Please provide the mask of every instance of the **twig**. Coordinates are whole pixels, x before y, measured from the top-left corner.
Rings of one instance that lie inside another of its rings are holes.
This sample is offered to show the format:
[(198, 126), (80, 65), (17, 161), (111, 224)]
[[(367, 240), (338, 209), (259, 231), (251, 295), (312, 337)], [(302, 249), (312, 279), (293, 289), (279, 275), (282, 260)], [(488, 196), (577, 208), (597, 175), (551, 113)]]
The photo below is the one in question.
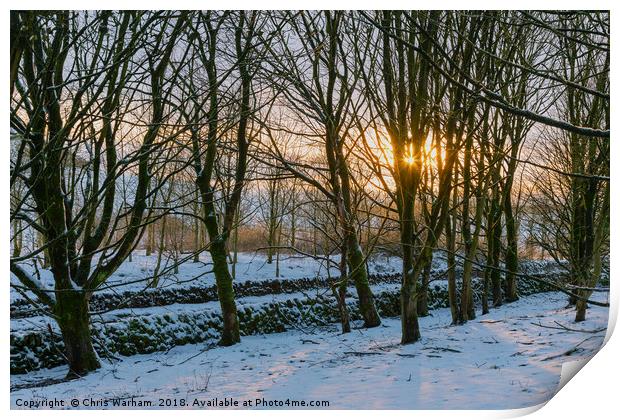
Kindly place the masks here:
[(351, 351), (342, 352), (345, 353), (343, 354), (360, 356), (373, 355), (382, 355), (387, 353), (375, 352), (363, 352)]
[(422, 349), (425, 350), (436, 350), (450, 352), (457, 353), (461, 353), (461, 351), (459, 350), (454, 349), (445, 347), (426, 347)]
[(536, 323), (532, 322), (531, 324), (537, 326), (545, 328), (560, 330), (564, 330), (572, 332), (584, 333), (588, 333), (595, 334), (606, 330), (607, 328), (605, 327), (593, 330), (585, 330), (573, 329), (566, 326), (556, 321), (554, 321), (554, 323), (560, 326), (558, 327), (557, 327), (549, 325), (544, 325), (540, 323)]

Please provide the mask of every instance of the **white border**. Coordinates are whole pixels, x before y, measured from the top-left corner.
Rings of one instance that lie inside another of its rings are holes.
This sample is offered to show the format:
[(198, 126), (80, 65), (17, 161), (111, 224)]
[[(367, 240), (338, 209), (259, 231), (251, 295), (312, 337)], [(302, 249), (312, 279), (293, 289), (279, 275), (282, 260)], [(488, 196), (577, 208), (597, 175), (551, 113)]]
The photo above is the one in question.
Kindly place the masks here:
[[(183, 413), (184, 417), (195, 418), (216, 417), (223, 420), (251, 416), (256, 420), (279, 418), (290, 418), (311, 419), (318, 415), (324, 418), (353, 417), (357, 420), (374, 418), (378, 415), (398, 419), (445, 419), (456, 418), (460, 420), (496, 418), (510, 418), (529, 414), (531, 419), (560, 418), (564, 420), (591, 418), (611, 418), (613, 414), (618, 412), (618, 396), (620, 340), (617, 336), (610, 336), (616, 323), (620, 296), (616, 288), (612, 286), (610, 299), (612, 303), (607, 344), (579, 373), (577, 378), (571, 381), (553, 398), (546, 405), (516, 410), (492, 411), (393, 411), (389, 413), (376, 413), (372, 411), (281, 411), (225, 411), (211, 412), (191, 411)], [(600, 9), (611, 10), (612, 45), (616, 43), (612, 37), (620, 30), (612, 1), (543, 1), (523, 0), (516, 2), (444, 0), (440, 2), (388, 1), (370, 1), (366, 0), (350, 1), (318, 0), (310, 2), (279, 0), (255, 2), (239, 0), (228, 0), (224, 3), (201, 1), (171, 0), (129, 1), (108, 0), (104, 3), (90, 1), (58, 0), (52, 3), (48, 1), (24, 1), (9, 3), (0, 18), (1, 26), (4, 30), (1, 57), (4, 69), (8, 69), (9, 45), (9, 8), (22, 9), (169, 9), (173, 6), (178, 9), (222, 8), (235, 9), (288, 9), (292, 8), (333, 9), (426, 9), (430, 8), (453, 9), (542, 9)], [(9, 319), (8, 258), (9, 254), (8, 199), (0, 210), (5, 223), (0, 224), (0, 273), (4, 273), (5, 285), (0, 288), (0, 294), (3, 298), (5, 321), (2, 325), (2, 346), (0, 356), (0, 375), (2, 379), (0, 413), (26, 420), (44, 415), (47, 420), (62, 417), (76, 418), (86, 416), (97, 419), (124, 418), (129, 415), (141, 418), (162, 419), (169, 417), (171, 413), (163, 411), (96, 411), (86, 413), (78, 410), (69, 412), (49, 411), (42, 413), (30, 411), (10, 411), (9, 380)], [(620, 189), (614, 180), (611, 187), (611, 250), (611, 277), (615, 278), (620, 231), (613, 228), (618, 226), (613, 216), (613, 210), (619, 208)], [(0, 149), (3, 164), (0, 197), (9, 197), (8, 111), (0, 115), (6, 138)], [(617, 180), (618, 168), (614, 158), (620, 157), (620, 145), (612, 139), (611, 148), (611, 178)], [(612, 53), (611, 78), (613, 86), (620, 74)], [(5, 75), (5, 83), (0, 86), (0, 97), (7, 99), (9, 94)], [(612, 87), (612, 121), (617, 121), (614, 103), (615, 89)]]

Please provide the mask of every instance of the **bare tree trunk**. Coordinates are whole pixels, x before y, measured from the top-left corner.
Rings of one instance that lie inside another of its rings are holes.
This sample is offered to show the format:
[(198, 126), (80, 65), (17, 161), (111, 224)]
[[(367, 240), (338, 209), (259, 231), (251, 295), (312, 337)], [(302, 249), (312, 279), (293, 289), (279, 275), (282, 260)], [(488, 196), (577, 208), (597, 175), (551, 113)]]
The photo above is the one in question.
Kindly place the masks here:
[(69, 372), (67, 377), (80, 377), (99, 368), (100, 363), (96, 353), (93, 348), (90, 330), (90, 320), (88, 304), (88, 300), (83, 292), (73, 291), (56, 292), (57, 300), (56, 314), (58, 323), (63, 339), (66, 357), (69, 364)]
[[(473, 141), (473, 128), (475, 124), (475, 108), (471, 108), (468, 117), (467, 125), (469, 129), (465, 142), (463, 173), (463, 201), (461, 227), (465, 251), (465, 257), (463, 263), (463, 275), (461, 297), (461, 322), (472, 320), (476, 317), (473, 298), (472, 275), (473, 263), (477, 252), (484, 211), (485, 170), (484, 158), (488, 136), (488, 106), (483, 117), (483, 124), (478, 147), (474, 148)], [(472, 166), (475, 149), (478, 149), (477, 174), (477, 183), (472, 195), (473, 178), (472, 173)], [(471, 230), (470, 206), (473, 194), (475, 198), (474, 231)], [(483, 296), (483, 311), (486, 306), (486, 296)]]
[(15, 217), (13, 220), (13, 248), (12, 257), (18, 257), (21, 255), (22, 243), (23, 234), (22, 230), (21, 221)]
[(491, 266), (490, 273), (490, 281), (492, 288), (493, 306), (498, 307), (502, 305), (503, 301), (503, 294), (501, 280), (501, 274), (499, 269), (501, 250), (501, 235), (502, 231), (501, 220), (501, 209), (498, 197), (494, 196), (491, 203), (491, 236), (492, 246), (490, 246), (491, 252), (491, 260), (488, 264)]
[(401, 343), (404, 344), (415, 342), (421, 338), (417, 312), (417, 303), (416, 286), (418, 275), (415, 269), (414, 264), (413, 249), (414, 245), (413, 222), (413, 199), (405, 201), (403, 205), (404, 209), (401, 218), (401, 242), (403, 250), (403, 280), (401, 290)]
[[(446, 218), (446, 225), (445, 229), (447, 246), (447, 262), (448, 292), (448, 296), (451, 313), (452, 324), (456, 324), (460, 322), (460, 313), (456, 290), (457, 290), (456, 277), (456, 260), (455, 256), (456, 250), (455, 235), (454, 233), (456, 229), (456, 217), (448, 214)], [(453, 206), (455, 209), (457, 200), (458, 200), (456, 187), (453, 187)], [(458, 180), (455, 176), (455, 181), (459, 181)]]
[(281, 244), (282, 230), (282, 226), (280, 225), (281, 226), (277, 229), (276, 240), (276, 261), (275, 274), (276, 278), (280, 278), (280, 260), (281, 250), (280, 246)]
[(346, 242), (343, 241), (341, 248), (341, 256), (339, 265), (340, 273), (339, 281), (337, 287), (332, 284), (332, 290), (337, 302), (339, 312), (342, 331), (343, 334), (351, 332), (350, 319), (348, 308), (346, 305), (346, 295), (348, 283), (347, 262), (347, 249)]
[(154, 224), (153, 222), (148, 224), (147, 231), (147, 236), (145, 254), (146, 256), (150, 256), (152, 253), (155, 247), (155, 236), (154, 231), (155, 229)]
[(193, 220), (194, 220), (194, 253), (193, 262), (196, 263), (200, 261), (200, 254), (202, 250), (203, 245), (201, 239), (201, 233), (203, 228), (198, 217), (196, 217), (200, 215), (200, 195), (197, 189), (195, 195), (195, 201), (193, 207), (193, 211), (195, 216)]
[(349, 233), (346, 239), (349, 256), (348, 257), (350, 276), (353, 280), (358, 296), (360, 311), (364, 320), (364, 327), (369, 328), (379, 326), (381, 321), (375, 305), (374, 297), (368, 281), (368, 275), (365, 262), (365, 257), (358, 242), (354, 231)]
[(296, 218), (297, 212), (297, 184), (293, 181), (292, 188), (292, 198), (291, 215), (290, 238), (290, 246), (294, 249), (296, 245), (297, 222)]
[[(220, 341), (220, 345), (227, 346), (240, 342), (240, 338), (239, 325), (233, 285), (233, 279), (228, 270), (227, 257), (225, 246), (223, 241), (219, 239), (211, 240), (210, 252), (213, 263), (213, 268), (223, 320), (223, 328)], [(209, 236), (217, 238), (217, 235)]]
[(312, 237), (313, 255), (318, 255), (318, 241), (319, 243), (318, 236), (318, 228), (316, 224), (318, 221), (318, 212), (317, 205), (318, 204), (314, 203), (313, 208), (313, 218), (314, 222), (312, 225)]
[(418, 316), (423, 317), (428, 316), (428, 290), (430, 283), (430, 276), (432, 265), (432, 253), (422, 272), (422, 279), (420, 291), (418, 293)]
[(498, 269), (500, 261), (501, 245), (501, 209), (498, 200), (498, 192), (494, 190), (493, 197), (488, 201), (487, 218), (487, 257), (484, 275), (483, 308), (483, 314), (488, 313), (488, 294), (489, 288), (491, 289), (493, 306), (501, 306), (503, 298), (501, 280), (501, 275)]
[(505, 265), (506, 269), (505, 280), (505, 294), (507, 302), (512, 302), (518, 300), (517, 287), (517, 281), (515, 273), (518, 273), (518, 252), (517, 254), (518, 244), (516, 222), (514, 216), (510, 194), (508, 194), (504, 203), (504, 212), (506, 227), (506, 258)]
[(277, 239), (278, 215), (278, 181), (274, 179), (269, 181), (269, 216), (268, 220), (267, 257), (267, 264), (272, 264)]
[(46, 269), (50, 267), (50, 260), (49, 249), (46, 245), (46, 240), (44, 234), (40, 232), (36, 233), (35, 232), (36, 240), (36, 248), (40, 248), (45, 246), (42, 257), (41, 262), (41, 267), (45, 269)]
[(233, 255), (231, 269), (231, 275), (234, 280), (236, 277), (236, 266), (238, 262), (238, 246), (239, 232), (240, 214), (240, 210), (238, 207), (235, 217), (233, 237)]
[[(511, 143), (511, 150), (503, 193), (503, 211), (506, 228), (506, 238), (505, 265), (506, 271), (504, 284), (506, 301), (511, 302), (518, 300), (516, 272), (518, 272), (518, 233), (512, 202), (512, 192), (520, 143), (522, 134), (517, 134), (513, 136)], [(515, 133), (522, 133), (522, 121), (517, 118), (516, 126), (512, 128)]]
[(162, 258), (165, 247), (165, 243), (166, 225), (167, 216), (164, 215), (161, 219), (160, 230), (159, 243), (157, 249), (157, 255), (155, 267), (153, 273), (153, 277), (149, 285), (151, 287), (156, 288), (159, 283), (159, 273), (161, 266)]

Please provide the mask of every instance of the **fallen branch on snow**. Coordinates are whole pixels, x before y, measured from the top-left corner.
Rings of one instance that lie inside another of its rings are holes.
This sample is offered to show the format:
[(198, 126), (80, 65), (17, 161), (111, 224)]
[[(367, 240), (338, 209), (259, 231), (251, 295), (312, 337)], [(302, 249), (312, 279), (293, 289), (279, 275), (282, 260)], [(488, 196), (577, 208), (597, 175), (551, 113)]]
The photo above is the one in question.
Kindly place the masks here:
[(560, 330), (564, 330), (572, 332), (584, 333), (588, 333), (595, 334), (606, 330), (607, 328), (605, 327), (593, 330), (583, 330), (570, 328), (556, 321), (553, 322), (558, 325), (558, 327), (550, 325), (545, 325), (540, 323), (536, 323), (532, 322), (531, 324), (537, 326), (545, 328)]

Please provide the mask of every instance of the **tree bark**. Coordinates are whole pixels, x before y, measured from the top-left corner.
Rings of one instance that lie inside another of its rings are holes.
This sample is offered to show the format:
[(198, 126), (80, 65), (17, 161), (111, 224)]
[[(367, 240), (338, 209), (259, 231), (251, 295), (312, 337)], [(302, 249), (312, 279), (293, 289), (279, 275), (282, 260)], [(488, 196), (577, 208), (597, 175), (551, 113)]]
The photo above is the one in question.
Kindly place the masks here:
[(155, 246), (155, 236), (154, 232), (155, 228), (154, 225), (154, 221), (147, 226), (147, 237), (145, 251), (145, 255), (149, 257), (152, 253)]
[(347, 239), (348, 257), (350, 276), (353, 280), (358, 296), (360, 312), (364, 320), (364, 327), (369, 328), (375, 327), (381, 325), (381, 320), (377, 311), (375, 304), (374, 296), (370, 287), (368, 279), (368, 275), (365, 262), (365, 257), (362, 251), (354, 231), (350, 231)]
[(446, 229), (445, 227), (447, 247), (448, 248), (447, 257), (448, 296), (451, 313), (452, 324), (457, 324), (460, 320), (460, 310), (456, 292), (457, 288), (455, 267), (456, 269), (455, 246), (455, 236), (453, 232), (455, 231), (454, 220), (457, 218), (451, 217), (448, 213), (446, 220)]
[(421, 289), (418, 294), (418, 316), (423, 317), (428, 316), (428, 290), (430, 283), (430, 276), (432, 265), (432, 253), (429, 260), (426, 264), (422, 272), (422, 276)]
[[(202, 251), (202, 246), (201, 235), (202, 227), (200, 221), (198, 217), (194, 217), (194, 253), (193, 262), (196, 263), (200, 261), (200, 254)], [(200, 195), (197, 189), (196, 191), (195, 196), (195, 202), (193, 206), (193, 211), (195, 216), (199, 216), (200, 212)]]
[(417, 281), (420, 270), (415, 270), (413, 250), (415, 241), (413, 229), (413, 195), (411, 195), (411, 200), (404, 200), (401, 218), (401, 244), (403, 252), (403, 279), (401, 289), (401, 343), (404, 344), (416, 342), (421, 336), (419, 326), (417, 308)]
[(12, 257), (15, 258), (21, 256), (23, 234), (22, 230), (21, 221), (16, 218), (13, 221), (13, 248)]
[(517, 287), (517, 279), (514, 273), (518, 273), (518, 259), (517, 248), (518, 246), (516, 224), (513, 212), (510, 194), (505, 198), (504, 208), (504, 212), (506, 227), (506, 248), (505, 265), (506, 269), (505, 280), (505, 297), (507, 302), (512, 302), (518, 300)]
[(229, 346), (240, 342), (240, 335), (238, 318), (232, 277), (229, 272), (227, 262), (227, 255), (224, 241), (220, 239), (211, 242), (210, 253), (213, 263), (213, 270), (216, 281), (218, 296), (222, 312), (223, 324), (223, 328), (221, 337), (219, 344), (223, 346)]
[(490, 261), (487, 259), (487, 265), (490, 266), (489, 272), (490, 282), (492, 293), (493, 306), (498, 307), (502, 305), (503, 301), (503, 294), (501, 280), (501, 274), (497, 267), (499, 267), (501, 251), (501, 235), (502, 231), (501, 220), (501, 209), (499, 201), (499, 193), (495, 190), (493, 197), (490, 201), (489, 217), (487, 220), (487, 234), (489, 242), (489, 253)]
[(344, 240), (341, 249), (340, 272), (340, 279), (338, 287), (332, 287), (333, 292), (337, 300), (341, 323), (342, 334), (351, 332), (350, 319), (348, 308), (346, 305), (346, 294), (348, 283), (347, 260), (346, 256), (347, 254), (347, 246)]
[(62, 291), (57, 293), (57, 301), (55, 312), (62, 335), (64, 343), (65, 353), (69, 367), (68, 378), (80, 377), (88, 373), (97, 369), (101, 366), (97, 355), (92, 345), (90, 329), (90, 320), (88, 304), (88, 300), (83, 292), (73, 291)]

